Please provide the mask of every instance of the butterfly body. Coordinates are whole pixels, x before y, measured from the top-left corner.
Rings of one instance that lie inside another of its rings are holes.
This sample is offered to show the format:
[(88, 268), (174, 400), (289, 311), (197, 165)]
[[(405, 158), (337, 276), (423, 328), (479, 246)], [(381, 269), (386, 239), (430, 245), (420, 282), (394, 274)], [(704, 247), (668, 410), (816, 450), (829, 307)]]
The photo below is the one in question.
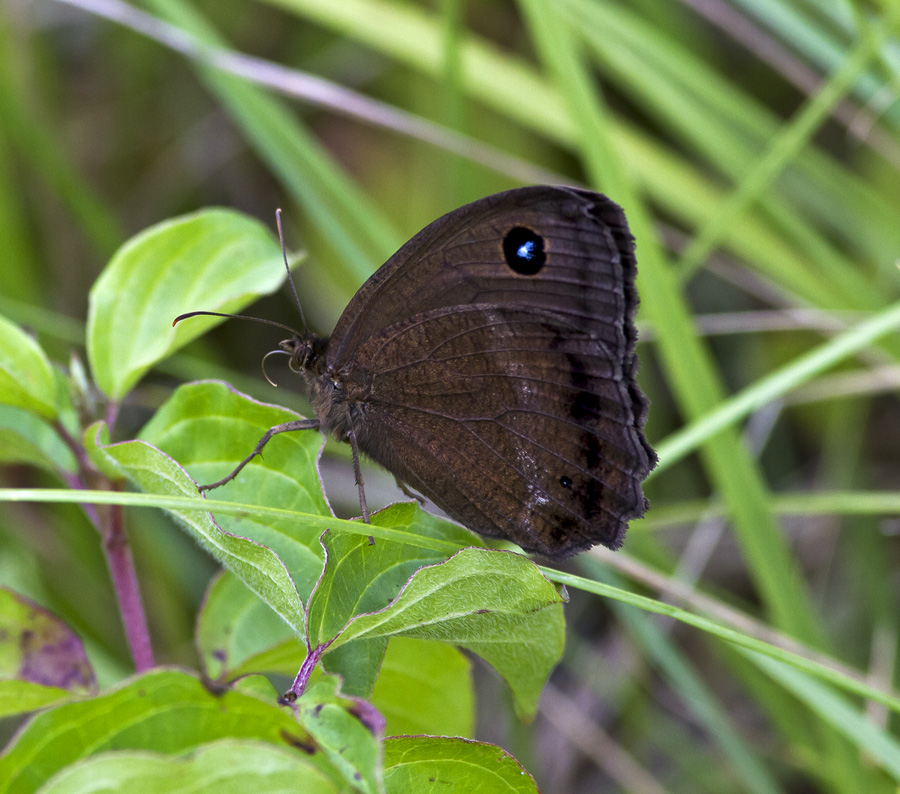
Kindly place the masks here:
[(642, 432), (647, 403), (635, 382), (635, 263), (632, 241), (621, 209), (604, 196), (576, 189), (541, 186), (508, 191), (469, 204), (433, 222), (404, 246), (365, 283), (343, 313), (331, 338), (300, 337), (281, 343), (306, 381), (310, 399), (322, 429), (348, 441), (463, 524), (485, 536), (508, 538), (527, 550), (560, 559), (599, 543), (618, 548), (629, 519), (642, 515), (647, 506), (640, 484), (657, 460)]

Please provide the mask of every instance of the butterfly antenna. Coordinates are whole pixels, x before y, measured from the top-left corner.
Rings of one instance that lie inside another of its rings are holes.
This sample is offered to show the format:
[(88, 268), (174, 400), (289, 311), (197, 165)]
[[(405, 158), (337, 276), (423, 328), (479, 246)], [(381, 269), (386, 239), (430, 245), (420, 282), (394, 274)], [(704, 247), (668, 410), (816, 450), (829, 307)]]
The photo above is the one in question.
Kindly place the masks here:
[(308, 329), (300, 300), (293, 280), (292, 275), (286, 254), (286, 250), (282, 228), (282, 212), (280, 208), (276, 210), (276, 220), (280, 243), (288, 280), (300, 315), (304, 333), (308, 335)]
[(250, 316), (209, 311), (194, 311), (180, 315), (173, 320), (173, 327), (182, 320), (197, 316), (212, 316), (236, 319), (248, 320), (281, 328), (289, 332), (294, 336), (302, 336), (296, 330), (279, 322), (273, 321), (267, 319)]

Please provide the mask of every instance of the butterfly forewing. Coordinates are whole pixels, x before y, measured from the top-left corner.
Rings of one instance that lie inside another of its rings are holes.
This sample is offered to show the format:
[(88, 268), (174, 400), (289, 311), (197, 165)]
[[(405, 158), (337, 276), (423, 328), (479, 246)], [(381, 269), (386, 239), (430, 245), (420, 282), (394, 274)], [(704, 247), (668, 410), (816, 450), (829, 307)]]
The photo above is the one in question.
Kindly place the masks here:
[[(332, 335), (328, 361), (337, 369), (356, 358), (356, 351), (371, 335), (424, 311), (479, 303), (542, 307), (572, 316), (596, 336), (607, 338), (624, 348), (626, 343), (620, 318), (627, 312), (626, 274), (633, 284), (633, 255), (627, 263), (619, 259), (614, 225), (599, 220), (594, 214), (614, 207), (630, 246), (632, 242), (619, 207), (601, 195), (573, 189), (542, 186), (506, 191), (466, 205), (436, 220), (411, 239), (363, 285), (345, 309)], [(543, 267), (535, 276), (519, 276), (504, 261), (504, 239), (515, 228), (529, 228), (541, 235), (554, 268)]]

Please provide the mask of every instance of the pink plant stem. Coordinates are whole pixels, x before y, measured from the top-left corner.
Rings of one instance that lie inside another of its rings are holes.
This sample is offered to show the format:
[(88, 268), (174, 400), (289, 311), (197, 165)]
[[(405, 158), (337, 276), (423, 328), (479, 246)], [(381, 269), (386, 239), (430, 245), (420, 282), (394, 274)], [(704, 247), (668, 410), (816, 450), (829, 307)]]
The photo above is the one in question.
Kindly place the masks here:
[[(74, 439), (61, 422), (56, 422), (55, 429), (60, 437), (72, 452), (77, 462), (79, 474), (73, 474), (63, 470), (61, 474), (70, 488), (74, 490), (88, 490), (83, 478), (92, 468), (89, 458), (83, 446)], [(81, 503), (80, 506), (98, 531), (101, 531), (101, 522), (99, 514), (95, 506), (87, 503)]]
[(137, 671), (142, 672), (152, 668), (155, 663), (145, 612), (142, 601), (132, 554), (123, 527), (123, 508), (119, 505), (111, 505), (107, 515), (107, 525), (103, 534), (103, 547), (117, 599), (120, 613), (133, 660)]
[[(86, 514), (101, 536), (103, 550), (110, 573), (128, 643), (136, 670), (142, 672), (152, 668), (155, 664), (146, 616), (141, 597), (134, 562), (124, 529), (122, 505), (111, 505), (102, 515), (94, 505), (82, 504)], [(79, 465), (79, 475), (64, 474), (66, 480), (73, 489), (86, 489), (85, 479), (96, 474), (84, 449), (66, 430), (61, 423), (57, 423), (57, 432), (74, 453)], [(107, 421), (115, 421), (117, 406), (111, 402), (107, 409)]]
[(292, 695), (294, 699), (302, 695), (308, 683), (313, 671), (318, 663), (321, 657), (331, 642), (318, 645), (314, 648), (309, 650), (306, 658), (302, 664), (293, 684), (288, 693)]

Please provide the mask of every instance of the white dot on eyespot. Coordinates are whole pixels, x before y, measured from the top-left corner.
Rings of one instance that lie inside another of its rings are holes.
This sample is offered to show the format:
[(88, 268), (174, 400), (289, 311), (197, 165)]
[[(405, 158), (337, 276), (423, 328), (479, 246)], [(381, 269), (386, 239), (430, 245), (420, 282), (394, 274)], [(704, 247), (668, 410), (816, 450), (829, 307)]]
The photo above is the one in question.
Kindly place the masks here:
[(528, 241), (524, 243), (517, 249), (516, 254), (519, 258), (530, 260), (534, 254), (534, 241)]

